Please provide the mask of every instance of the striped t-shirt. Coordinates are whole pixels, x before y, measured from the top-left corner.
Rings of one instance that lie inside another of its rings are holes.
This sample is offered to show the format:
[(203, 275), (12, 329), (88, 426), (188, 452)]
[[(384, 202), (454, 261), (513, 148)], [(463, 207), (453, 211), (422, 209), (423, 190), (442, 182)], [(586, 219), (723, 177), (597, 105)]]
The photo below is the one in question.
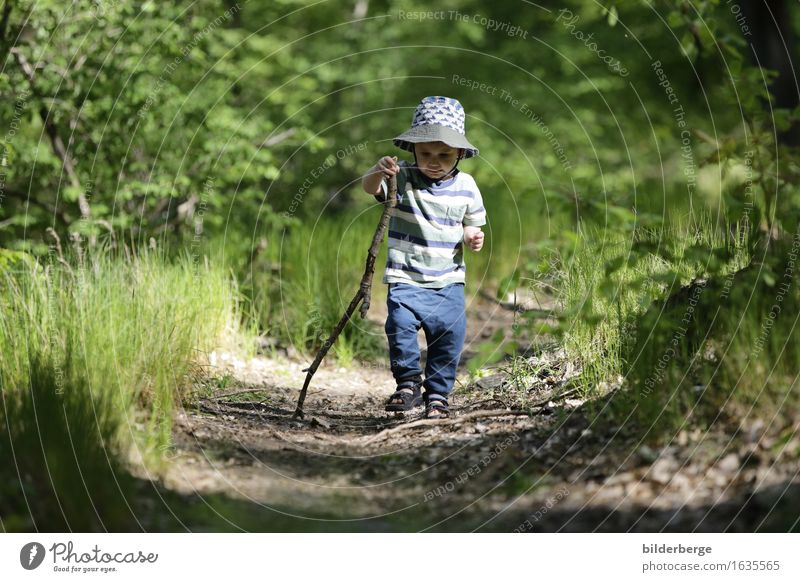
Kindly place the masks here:
[[(398, 204), (391, 212), (388, 228), (388, 254), (383, 283), (407, 283), (422, 287), (435, 288), (465, 281), (466, 268), (463, 255), (464, 226), (481, 226), (486, 224), (486, 214), (480, 192), (472, 176), (457, 169), (455, 175), (443, 181), (433, 181), (405, 161), (400, 161), (400, 171), (397, 175), (398, 195)], [(387, 184), (385, 179), (381, 185), (385, 196), (387, 191)]]

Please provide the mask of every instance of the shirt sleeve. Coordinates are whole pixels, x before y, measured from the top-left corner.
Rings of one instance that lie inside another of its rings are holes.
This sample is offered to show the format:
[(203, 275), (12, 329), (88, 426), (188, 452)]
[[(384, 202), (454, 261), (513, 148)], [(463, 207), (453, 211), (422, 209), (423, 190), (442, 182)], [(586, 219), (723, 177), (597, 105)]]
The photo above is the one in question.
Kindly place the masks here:
[(463, 219), (463, 226), (481, 226), (486, 224), (486, 211), (484, 207), (481, 193), (474, 181), (473, 182), (472, 188), (474, 195), (467, 209)]

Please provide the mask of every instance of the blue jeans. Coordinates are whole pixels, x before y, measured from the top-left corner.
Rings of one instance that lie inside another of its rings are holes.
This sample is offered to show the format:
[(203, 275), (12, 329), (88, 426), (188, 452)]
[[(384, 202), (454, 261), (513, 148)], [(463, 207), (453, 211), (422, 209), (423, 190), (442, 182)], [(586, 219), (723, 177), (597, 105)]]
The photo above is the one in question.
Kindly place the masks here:
[(385, 326), (390, 352), (391, 370), (398, 384), (422, 374), (417, 334), (420, 327), (424, 330), (428, 349), (424, 384), (426, 392), (447, 395), (452, 391), (466, 333), (466, 322), (464, 288), (464, 283), (451, 284), (439, 289), (425, 288), (403, 283), (389, 284), (387, 299), (388, 316)]

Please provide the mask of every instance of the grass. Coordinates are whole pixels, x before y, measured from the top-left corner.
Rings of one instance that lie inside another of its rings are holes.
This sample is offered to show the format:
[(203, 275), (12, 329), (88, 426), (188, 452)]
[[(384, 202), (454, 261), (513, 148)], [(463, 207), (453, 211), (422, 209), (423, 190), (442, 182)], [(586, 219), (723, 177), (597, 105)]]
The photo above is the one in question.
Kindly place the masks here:
[[(186, 253), (171, 262), (157, 251), (147, 251), (128, 260), (106, 250), (83, 255), (57, 259), (4, 261), (0, 274), (5, 292), (0, 297), (0, 346), (4, 359), (0, 375), (2, 402), (0, 417), (7, 441), (0, 449), (4, 470), (1, 514), (6, 528), (27, 528), (95, 530), (111, 525), (115, 530), (127, 517), (116, 514), (124, 509), (125, 472), (120, 469), (136, 457), (157, 469), (170, 442), (174, 408), (185, 400), (204, 353), (224, 344), (246, 352), (238, 293), (228, 272), (212, 265), (197, 266)], [(87, 511), (87, 500), (105, 508), (102, 512)], [(25, 526), (24, 515), (31, 515), (35, 523)], [(25, 501), (31, 493), (40, 509)]]
[(736, 426), (760, 418), (767, 421), (768, 429), (779, 430), (793, 423), (800, 405), (800, 389), (797, 384), (800, 361), (797, 318), (800, 311), (800, 291), (795, 268), (791, 266), (800, 251), (800, 242), (784, 239), (772, 242), (767, 255), (761, 260), (724, 278), (712, 279), (676, 296), (658, 312), (651, 308), (643, 316), (630, 352), (636, 357), (628, 368), (632, 389), (627, 395), (626, 407), (634, 406), (642, 412), (638, 415), (657, 431), (672, 432), (690, 422), (706, 426), (726, 420)]
[[(280, 238), (272, 245), (269, 260), (277, 269), (256, 273), (253, 286), (258, 324), (263, 330), (304, 354), (314, 353), (331, 333), (358, 289), (364, 270), (366, 255), (378, 218), (373, 211), (364, 214), (344, 216), (339, 220), (324, 219), (317, 223), (303, 221), (282, 232)], [(362, 320), (356, 312), (335, 343), (328, 357), (334, 357), (343, 365), (348, 365), (356, 358), (368, 360), (382, 356), (384, 348), (383, 330), (368, 320)], [(372, 304), (376, 305), (385, 299), (385, 291), (380, 283), (380, 266), (385, 260), (385, 249), (376, 261), (376, 274), (373, 280)]]
[[(638, 317), (656, 301), (704, 273), (707, 267), (704, 263), (706, 258), (692, 253), (698, 246), (718, 248), (727, 245), (725, 237), (707, 222), (703, 228), (675, 227), (638, 231), (632, 241), (621, 233), (604, 231), (592, 232), (580, 231), (576, 248), (570, 258), (563, 262), (557, 286), (559, 303), (565, 307), (561, 329), (564, 346), (569, 356), (582, 363), (584, 387), (587, 391), (600, 382), (624, 373), (628, 342)], [(736, 254), (727, 270), (733, 269), (742, 259)]]
[[(673, 433), (688, 423), (706, 427), (721, 421), (780, 415), (786, 423), (797, 408), (797, 365), (800, 360), (796, 321), (800, 299), (795, 270), (789, 268), (791, 257), (798, 255), (798, 243), (787, 235), (771, 244), (771, 250), (761, 259), (753, 255), (754, 245), (742, 244), (735, 227), (717, 227), (709, 220), (701, 220), (691, 228), (674, 226), (638, 233), (632, 242), (620, 236), (581, 234), (576, 252), (563, 268), (560, 283), (561, 301), (566, 308), (562, 323), (562, 339), (567, 353), (584, 367), (580, 381), (584, 394), (598, 396), (611, 379), (623, 377), (623, 388), (611, 400), (610, 414), (618, 420), (631, 416), (643, 432), (656, 438)], [(775, 318), (771, 314), (779, 303), (782, 307)], [(792, 283), (781, 292), (780, 282)]]

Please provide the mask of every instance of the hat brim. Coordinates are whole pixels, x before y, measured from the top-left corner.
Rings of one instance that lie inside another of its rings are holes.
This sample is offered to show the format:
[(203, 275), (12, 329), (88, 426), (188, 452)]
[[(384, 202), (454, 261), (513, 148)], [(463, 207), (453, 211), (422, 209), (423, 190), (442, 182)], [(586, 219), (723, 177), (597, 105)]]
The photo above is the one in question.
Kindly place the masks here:
[(465, 136), (450, 128), (442, 125), (434, 124), (426, 124), (413, 127), (393, 139), (394, 145), (404, 150), (414, 152), (413, 144), (417, 143), (441, 141), (451, 147), (456, 148), (463, 148), (465, 152), (464, 158), (470, 158), (479, 154), (479, 150), (468, 141)]

